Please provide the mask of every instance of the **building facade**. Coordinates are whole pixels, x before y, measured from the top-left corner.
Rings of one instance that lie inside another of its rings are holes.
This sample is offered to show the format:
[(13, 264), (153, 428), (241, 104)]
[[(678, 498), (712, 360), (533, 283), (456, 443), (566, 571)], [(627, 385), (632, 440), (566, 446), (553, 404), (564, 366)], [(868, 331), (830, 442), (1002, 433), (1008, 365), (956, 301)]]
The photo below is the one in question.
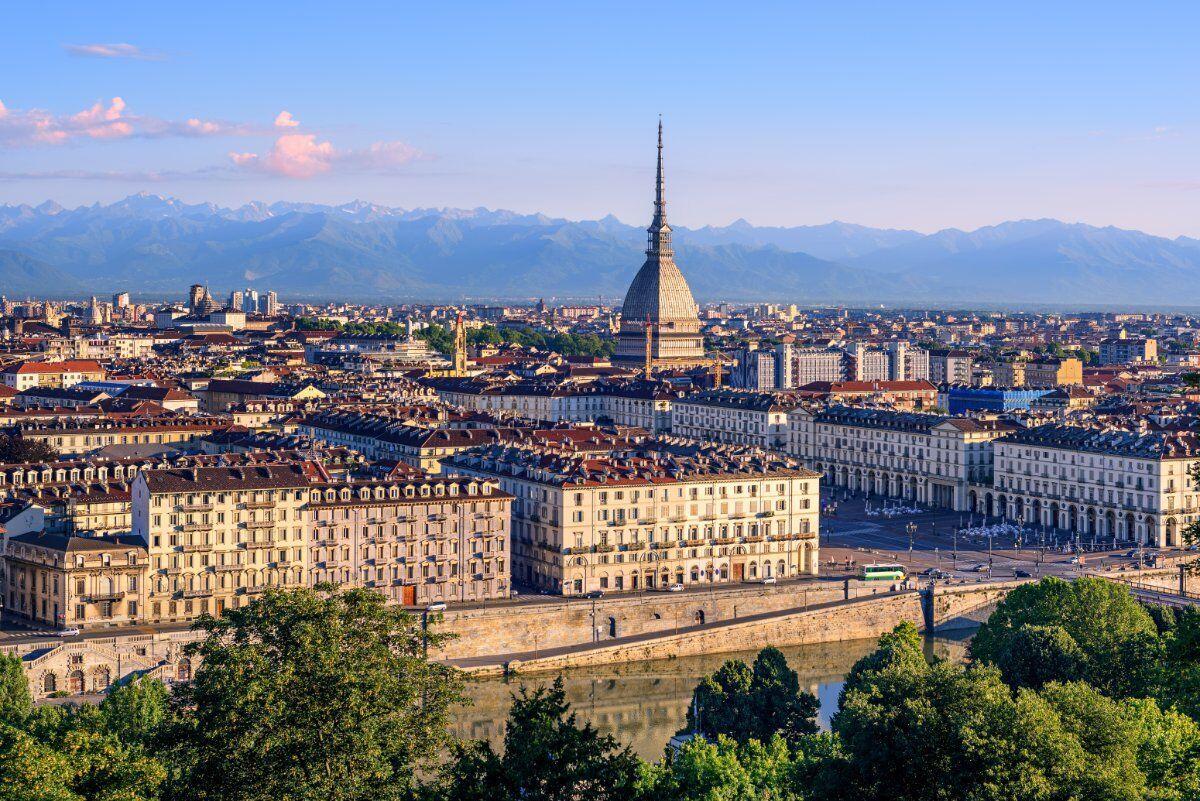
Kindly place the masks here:
[(609, 592), (667, 589), (674, 585), (710, 585), (817, 574), (819, 565), (818, 526), (818, 476), (787, 457), (761, 450), (685, 443), (672, 439), (614, 451), (607, 455), (579, 454), (565, 448), (507, 448), (498, 446), (464, 452), (445, 465), (451, 472), (497, 479), (502, 490), (513, 496), (513, 579), (552, 592), (573, 596), (594, 591)]
[(1200, 440), (1191, 432), (1145, 432), (1051, 424), (1016, 432), (995, 442), (995, 485), (975, 493), (971, 499), (977, 510), (1030, 525), (1062, 530), (1082, 539), (1140, 542), (1155, 547), (1176, 547), (1182, 544), (1182, 530), (1200, 515), (1200, 489), (1189, 473), (1200, 454)]
[(855, 407), (835, 406), (816, 410), (798, 406), (789, 414), (790, 438), (788, 452), (802, 460), (824, 476), (828, 485), (873, 495), (903, 499), (940, 508), (968, 510), (970, 486), (992, 481), (993, 441), (1015, 429), (1010, 425), (996, 421)]

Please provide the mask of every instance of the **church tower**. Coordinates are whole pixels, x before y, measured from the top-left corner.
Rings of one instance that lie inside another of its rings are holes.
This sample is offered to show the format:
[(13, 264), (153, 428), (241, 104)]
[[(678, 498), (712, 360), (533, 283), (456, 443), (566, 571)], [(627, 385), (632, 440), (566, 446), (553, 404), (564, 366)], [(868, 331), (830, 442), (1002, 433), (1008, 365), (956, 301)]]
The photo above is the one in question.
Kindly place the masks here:
[(622, 307), (622, 317), (614, 360), (627, 365), (643, 364), (646, 358), (645, 347), (648, 331), (652, 331), (653, 341), (650, 351), (654, 367), (682, 367), (706, 364), (697, 306), (685, 278), (675, 263), (672, 242), (672, 231), (667, 221), (663, 163), (662, 123), (660, 119), (658, 131), (658, 151), (654, 213), (648, 232), (646, 259), (630, 286)]

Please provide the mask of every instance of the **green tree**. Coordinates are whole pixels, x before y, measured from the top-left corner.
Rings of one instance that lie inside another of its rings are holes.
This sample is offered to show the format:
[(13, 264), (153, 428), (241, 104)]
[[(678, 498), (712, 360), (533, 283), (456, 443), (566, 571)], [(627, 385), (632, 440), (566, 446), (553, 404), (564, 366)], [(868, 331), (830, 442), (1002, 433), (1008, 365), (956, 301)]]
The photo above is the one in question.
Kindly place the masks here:
[(83, 801), (81, 796), (72, 791), (70, 784), (73, 772), (67, 758), (44, 745), (24, 731), (7, 723), (0, 723), (0, 801)]
[(156, 679), (140, 677), (110, 691), (98, 706), (103, 716), (106, 729), (120, 737), (125, 742), (148, 744), (153, 742), (167, 721), (170, 694), (164, 684)]
[(728, 661), (714, 673), (701, 680), (693, 693), (693, 703), (688, 712), (688, 726), (712, 740), (723, 734), (741, 744), (754, 739), (767, 743), (777, 732), (790, 742), (817, 731), (815, 719), (820, 704), (812, 694), (801, 691), (797, 674), (789, 668), (782, 652), (771, 646), (759, 652), (752, 667), (739, 660)]
[(997, 657), (997, 664), (1005, 681), (1012, 686), (1039, 688), (1051, 681), (1074, 681), (1082, 678), (1086, 665), (1086, 658), (1073, 638), (1060, 626), (1021, 625), (1014, 633)]
[(405, 797), (414, 791), (418, 772), (430, 766), (447, 743), (448, 707), (461, 699), (454, 669), (429, 662), (424, 656), (426, 643), (436, 649), (447, 635), (423, 631), (416, 618), (398, 608), (386, 606), (383, 595), (363, 588), (342, 592), (323, 586), (289, 592), (269, 591), (248, 606), (226, 611), (220, 618), (204, 617), (195, 626), (207, 636), (192, 651), (203, 659), (192, 683), (178, 691), (174, 706), (181, 719), (168, 734), (178, 775), (171, 788), (170, 798), (230, 801), (288, 800), (363, 801)]
[(95, 705), (85, 704), (77, 708), (39, 707), (27, 721), (27, 732), (41, 749), (28, 751), (41, 764), (57, 764), (57, 760), (44, 761), (47, 754), (53, 754), (66, 765), (66, 771), (56, 770), (51, 774), (55, 781), (86, 801), (156, 801), (166, 776), (166, 770), (162, 762), (139, 744), (123, 742), (119, 735), (108, 730), (104, 715)]
[(499, 756), (485, 740), (456, 746), (454, 757), (443, 772), (439, 796), (450, 801), (573, 801), (578, 798), (593, 801), (625, 801), (633, 796), (640, 777), (641, 762), (627, 747), (622, 749), (612, 737), (600, 734), (589, 724), (579, 725), (567, 702), (561, 676), (553, 685), (530, 691), (523, 687), (514, 698), (508, 719), (504, 742), (504, 754)]
[(650, 801), (797, 801), (807, 797), (804, 788), (810, 760), (806, 752), (793, 752), (781, 736), (777, 735), (764, 743), (754, 740), (741, 744), (721, 735), (714, 743), (699, 737), (689, 741), (677, 752), (668, 752), (661, 761), (645, 767), (638, 797)]
[(28, 687), (28, 682), (19, 658), (10, 654), (0, 654), (0, 723), (6, 723), (17, 727), (24, 723), (32, 708), (32, 701)]
[(1075, 642), (1084, 658), (1082, 677), (1110, 695), (1119, 696), (1153, 694), (1157, 688), (1154, 683), (1162, 653), (1154, 620), (1123, 586), (1097, 578), (1081, 578), (1070, 582), (1051, 577), (1036, 583), (1022, 585), (1010, 592), (976, 634), (970, 646), (972, 658), (998, 665), (1022, 626), (1058, 627)]

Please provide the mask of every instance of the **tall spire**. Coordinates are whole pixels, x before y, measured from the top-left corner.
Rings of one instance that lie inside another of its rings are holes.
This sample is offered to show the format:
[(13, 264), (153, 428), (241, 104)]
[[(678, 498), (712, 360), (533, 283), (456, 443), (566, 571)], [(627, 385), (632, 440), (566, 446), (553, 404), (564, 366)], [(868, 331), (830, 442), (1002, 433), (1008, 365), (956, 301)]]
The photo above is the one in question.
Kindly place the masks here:
[(671, 230), (667, 222), (666, 211), (665, 191), (664, 187), (662, 121), (660, 116), (658, 127), (658, 147), (655, 204), (654, 215), (648, 231), (648, 245), (646, 253), (648, 257), (669, 260), (673, 260), (673, 251), (671, 241)]

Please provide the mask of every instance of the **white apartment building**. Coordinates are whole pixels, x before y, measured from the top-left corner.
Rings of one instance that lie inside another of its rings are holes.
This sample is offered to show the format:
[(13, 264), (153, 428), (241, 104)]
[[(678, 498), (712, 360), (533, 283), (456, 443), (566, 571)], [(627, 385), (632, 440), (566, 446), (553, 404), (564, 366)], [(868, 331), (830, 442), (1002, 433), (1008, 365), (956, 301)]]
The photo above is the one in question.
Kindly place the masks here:
[(445, 378), (426, 382), (437, 392), (438, 398), (447, 404), (469, 410), (511, 415), (529, 420), (552, 422), (609, 422), (615, 425), (639, 427), (657, 433), (669, 432), (672, 424), (672, 404), (680, 394), (660, 382), (637, 381), (621, 383), (599, 382), (573, 385), (539, 382), (506, 383), (467, 379)]
[(837, 383), (845, 379), (844, 355), (841, 350), (821, 348), (795, 348), (793, 354), (793, 386), (803, 386), (815, 382)]
[(970, 486), (991, 481), (994, 440), (1015, 430), (1013, 426), (996, 421), (856, 407), (835, 406), (823, 409), (795, 408), (789, 415), (789, 452), (823, 475), (828, 485), (885, 497), (901, 498), (926, 505), (963, 511), (970, 508)]
[(1134, 541), (1157, 547), (1180, 546), (1182, 530), (1200, 515), (1200, 490), (1189, 471), (1200, 456), (1200, 441), (1195, 434), (1175, 432), (1144, 432), (1049, 424), (1014, 433), (995, 442), (995, 476), (993, 489), (974, 492), (971, 501), (977, 510), (1032, 525), (1066, 530), (1086, 539)]
[(673, 405), (671, 430), (674, 435), (698, 440), (751, 446), (766, 449), (781, 449), (786, 446), (788, 437), (788, 414), (797, 403), (786, 395), (749, 391), (727, 390), (713, 390), (695, 394), (676, 400)]
[(490, 447), (464, 452), (443, 464), (447, 472), (495, 478), (503, 491), (513, 497), (512, 555), (514, 580), (564, 595), (716, 584), (817, 574), (819, 563), (818, 538), (819, 476), (784, 455), (753, 449), (706, 445), (672, 438), (614, 450), (607, 455), (581, 454), (565, 447)]
[(219, 615), (226, 608), (242, 606), (269, 587), (288, 588), (307, 586), (308, 538), (304, 511), (311, 482), (329, 478), (317, 464), (310, 462), (242, 467), (214, 467), (140, 471), (132, 486), (132, 533), (144, 543), (149, 553), (148, 622), (188, 621), (204, 613)]

